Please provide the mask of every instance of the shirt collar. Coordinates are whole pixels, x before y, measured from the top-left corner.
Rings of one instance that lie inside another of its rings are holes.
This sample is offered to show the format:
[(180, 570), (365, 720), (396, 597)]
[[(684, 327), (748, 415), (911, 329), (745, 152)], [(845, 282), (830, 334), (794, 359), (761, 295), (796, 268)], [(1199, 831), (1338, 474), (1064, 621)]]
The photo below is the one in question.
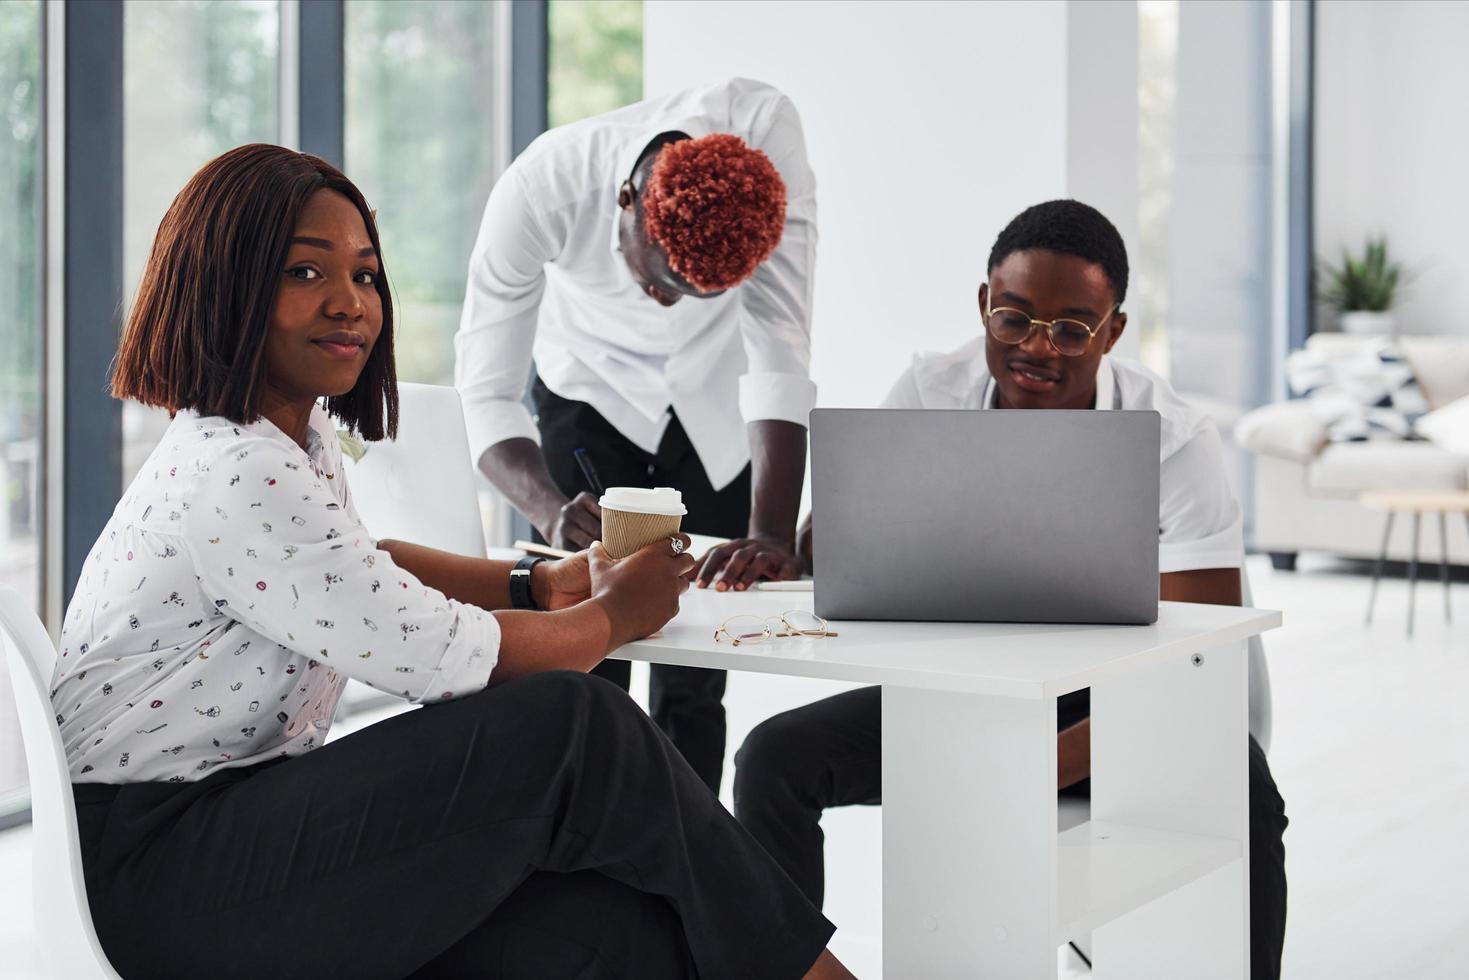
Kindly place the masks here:
[[(1104, 355), (1099, 364), (1096, 379), (1096, 390), (1094, 408), (1104, 410), (1120, 408), (1114, 370), (1111, 365), (1109, 356)], [(987, 409), (996, 407), (998, 399), (998, 387), (993, 377), (985, 373), (985, 386), (980, 407)]]

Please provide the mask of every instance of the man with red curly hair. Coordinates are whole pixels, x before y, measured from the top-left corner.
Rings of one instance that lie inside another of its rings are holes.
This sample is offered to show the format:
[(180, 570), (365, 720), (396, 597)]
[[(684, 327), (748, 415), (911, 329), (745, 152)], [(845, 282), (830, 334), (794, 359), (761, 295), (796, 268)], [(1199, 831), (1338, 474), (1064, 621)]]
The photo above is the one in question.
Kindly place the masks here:
[[(816, 241), (815, 189), (799, 118), (790, 100), (769, 84), (730, 78), (554, 129), (538, 138), (499, 179), (490, 196), (470, 263), (466, 299), (456, 340), (456, 376), (476, 464), (552, 545), (580, 550), (602, 535), (598, 493), (577, 460), (579, 450), (603, 485), (671, 486), (681, 490), (688, 511), (683, 530), (733, 539), (706, 555), (698, 571), (698, 585), (742, 590), (761, 578), (795, 578), (803, 570), (794, 541), (806, 454), (806, 423), (816, 392), (809, 376), (810, 314)], [(701, 777), (718, 792), (724, 752), (723, 672), (654, 665), (650, 685), (650, 712)], [(627, 688), (629, 663), (608, 660), (596, 671)], [(534, 421), (523, 401), (534, 358)]]

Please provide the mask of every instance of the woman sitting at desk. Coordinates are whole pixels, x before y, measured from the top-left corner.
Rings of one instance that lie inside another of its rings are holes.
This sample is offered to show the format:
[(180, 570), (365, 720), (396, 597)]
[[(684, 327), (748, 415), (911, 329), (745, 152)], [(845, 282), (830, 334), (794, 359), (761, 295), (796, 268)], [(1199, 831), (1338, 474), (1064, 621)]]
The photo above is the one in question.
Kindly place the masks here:
[[(118, 355), (113, 392), (175, 412), (170, 429), (136, 477), (92, 550), (65, 619), (53, 698), (75, 785), (89, 900), (102, 945), (121, 974), (154, 977), (810, 977), (848, 975), (823, 947), (833, 930), (620, 689), (583, 673), (620, 645), (658, 630), (676, 611), (693, 560), (670, 541), (613, 564), (600, 549), (533, 568), (528, 593), (512, 603), (511, 563), (463, 558), (406, 543), (374, 540), (357, 517), (343, 476), (333, 417), (371, 441), (395, 434), (397, 417), (392, 305), (373, 216), (357, 187), (325, 161), (278, 147), (253, 144), (219, 156), (190, 180), (163, 219)], [(400, 715), (323, 746), (340, 692), (349, 677), (430, 708)]]

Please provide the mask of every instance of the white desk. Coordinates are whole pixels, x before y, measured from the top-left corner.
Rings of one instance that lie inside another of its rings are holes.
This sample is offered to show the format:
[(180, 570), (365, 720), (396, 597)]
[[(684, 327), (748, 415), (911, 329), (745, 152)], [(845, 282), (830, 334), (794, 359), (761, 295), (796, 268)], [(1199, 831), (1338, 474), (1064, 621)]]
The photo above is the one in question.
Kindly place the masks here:
[[(1243, 639), (1280, 625), (1279, 612), (1164, 602), (1157, 625), (1142, 627), (989, 624), (839, 623), (839, 638), (776, 640), (738, 647), (713, 642), (713, 629), (730, 616), (810, 608), (811, 594), (689, 592), (677, 616), (658, 637), (623, 647), (618, 656), (650, 662), (828, 678), (883, 685), (883, 972), (891, 979), (1056, 977), (1056, 946), (1092, 931), (1095, 977), (1104, 978), (1244, 978), (1248, 972), (1247, 861), (1247, 673)], [(1092, 821), (1057, 835), (1056, 697), (1086, 687), (1092, 688)]]

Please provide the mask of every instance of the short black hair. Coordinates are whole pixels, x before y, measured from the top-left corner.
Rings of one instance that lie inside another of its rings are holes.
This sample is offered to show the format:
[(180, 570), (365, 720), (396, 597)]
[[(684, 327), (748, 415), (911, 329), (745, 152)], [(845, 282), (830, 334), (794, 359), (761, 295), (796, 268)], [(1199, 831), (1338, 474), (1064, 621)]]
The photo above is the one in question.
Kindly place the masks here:
[(1125, 297), (1128, 281), (1128, 258), (1122, 237), (1113, 224), (1097, 209), (1076, 200), (1063, 199), (1045, 202), (1028, 208), (1015, 217), (1000, 233), (989, 255), (987, 273), (991, 273), (1013, 252), (1037, 249), (1077, 257), (1100, 266), (1112, 287), (1116, 306), (1120, 307)]

